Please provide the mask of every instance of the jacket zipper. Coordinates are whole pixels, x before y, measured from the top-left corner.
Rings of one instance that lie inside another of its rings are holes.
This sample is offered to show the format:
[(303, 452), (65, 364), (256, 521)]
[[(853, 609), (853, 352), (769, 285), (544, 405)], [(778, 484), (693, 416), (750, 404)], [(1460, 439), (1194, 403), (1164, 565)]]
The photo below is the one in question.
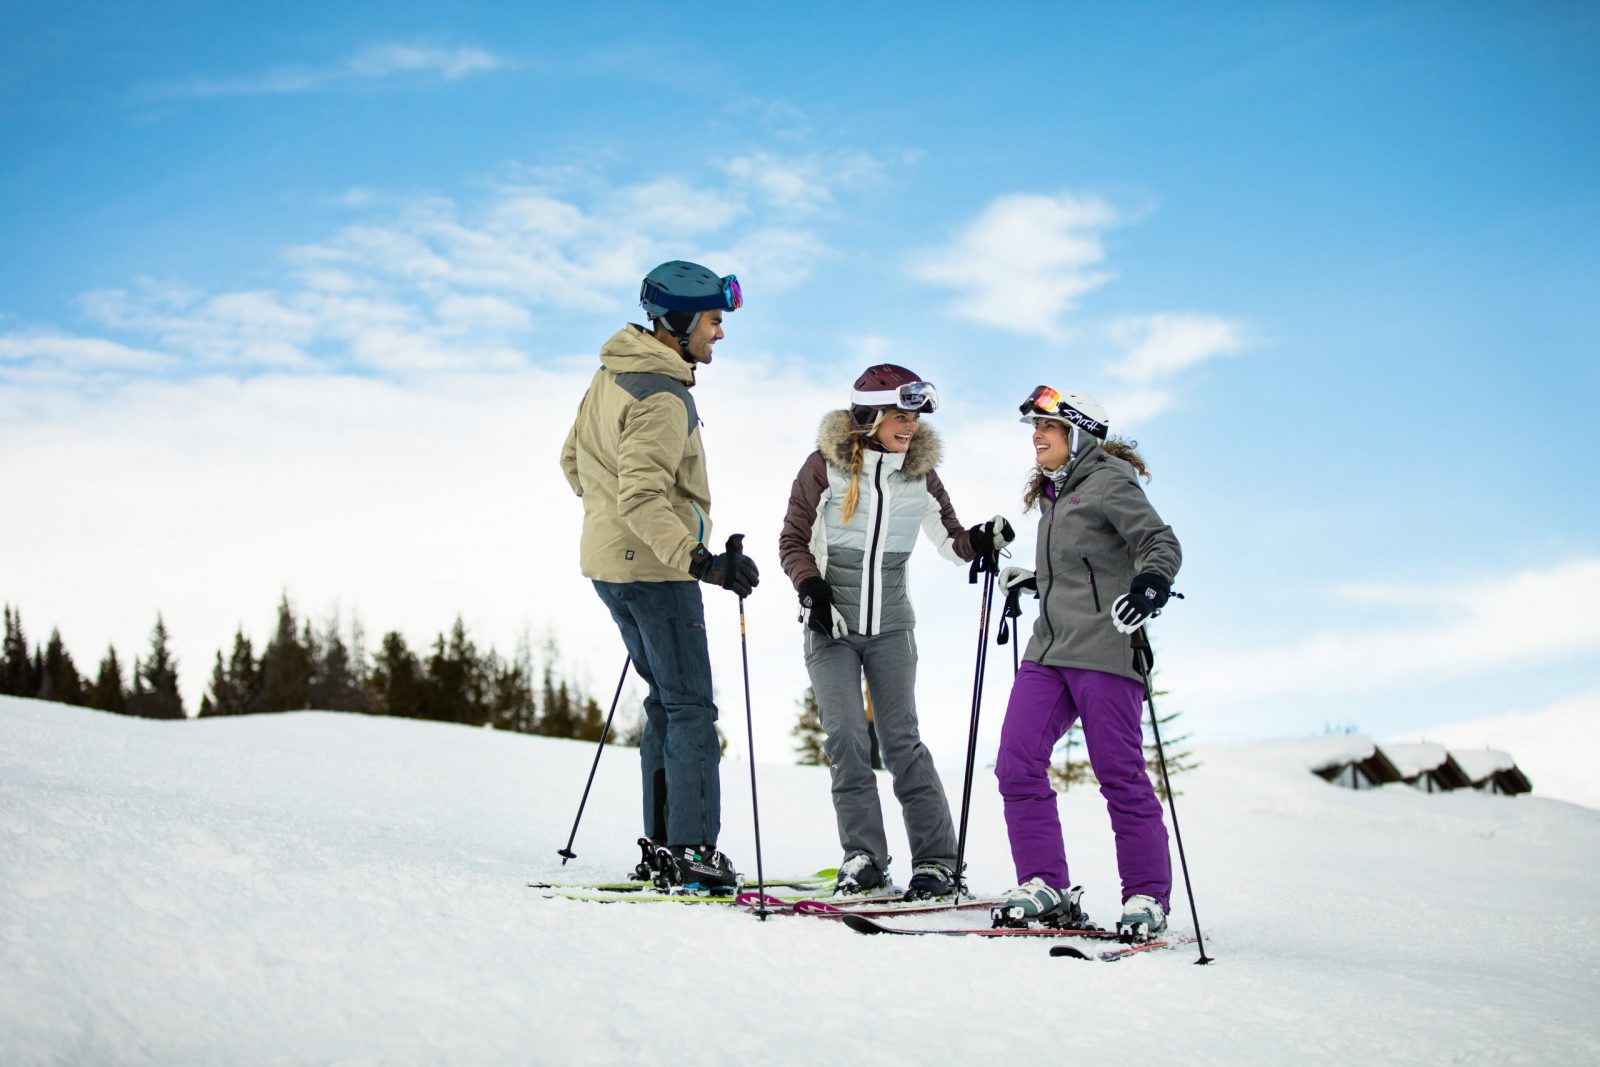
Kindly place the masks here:
[(868, 585), (864, 616), (860, 621), (862, 634), (869, 637), (872, 633), (873, 603), (875, 596), (877, 566), (875, 558), (878, 548), (883, 510), (883, 500), (881, 476), (883, 463), (880, 457), (874, 471), (874, 486), (875, 506), (873, 532), (866, 557)]
[(1040, 653), (1039, 661), (1042, 663), (1054, 641), (1054, 627), (1049, 615), (1049, 595), (1053, 587), (1053, 568), (1050, 549), (1052, 541), (1056, 501), (1053, 496), (1050, 501), (1050, 515), (1046, 527), (1046, 534), (1044, 558), (1048, 569), (1044, 591), (1040, 595), (1041, 617), (1048, 629), (1049, 639)]
[(1098, 594), (1097, 586), (1092, 567), (1087, 557), (1080, 557), (1084, 563), (1087, 571), (1093, 597), (1094, 606), (1097, 613), (1101, 610), (1101, 603)]

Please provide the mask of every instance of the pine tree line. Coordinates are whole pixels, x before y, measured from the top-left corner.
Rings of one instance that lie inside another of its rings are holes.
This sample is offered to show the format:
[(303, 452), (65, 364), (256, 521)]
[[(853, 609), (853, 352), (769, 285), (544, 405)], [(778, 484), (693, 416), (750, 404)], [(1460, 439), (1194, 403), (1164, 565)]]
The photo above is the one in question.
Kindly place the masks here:
[[(296, 617), (286, 595), (279, 603), (275, 631), (258, 657), (252, 639), (239, 628), (227, 655), (217, 651), (208, 690), (201, 699), (199, 717), (305, 710), (337, 710), (451, 722), (548, 736), (600, 740), (605, 717), (597, 701), (557, 674), (559, 653), (553, 638), (545, 644), (542, 671), (536, 669), (526, 639), (509, 659), (491, 648), (480, 652), (460, 618), (426, 650), (413, 651), (399, 632), (388, 632), (371, 658), (366, 654), (360, 621), (351, 624), (348, 641), (336, 615), (320, 628)], [(127, 683), (114, 647), (109, 648), (92, 681), (80, 674), (57, 629), (43, 648), (29, 648), (19, 612), (6, 605), (4, 645), (0, 649), (0, 694), (37, 698), (148, 718), (181, 719), (186, 717), (167, 629), (158, 614), (146, 658), (135, 660)], [(614, 732), (610, 740), (637, 746), (640, 723)]]

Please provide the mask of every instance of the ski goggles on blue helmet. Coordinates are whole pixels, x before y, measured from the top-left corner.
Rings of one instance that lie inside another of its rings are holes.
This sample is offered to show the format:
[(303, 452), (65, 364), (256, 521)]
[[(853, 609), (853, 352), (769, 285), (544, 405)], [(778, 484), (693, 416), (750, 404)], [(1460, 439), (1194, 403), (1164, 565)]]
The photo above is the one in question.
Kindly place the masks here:
[(640, 294), (640, 304), (647, 307), (654, 306), (665, 310), (696, 313), (711, 310), (735, 311), (743, 305), (742, 292), (737, 277), (731, 274), (718, 279), (719, 286), (715, 291), (694, 295), (681, 295), (670, 292), (663, 286), (647, 277), (642, 284)]
[(905, 383), (893, 389), (881, 390), (851, 390), (851, 404), (875, 409), (892, 408), (925, 414), (935, 412), (937, 404), (937, 390), (931, 382), (916, 381)]
[(1019, 421), (1032, 424), (1038, 418), (1052, 419), (1081, 428), (1100, 440), (1104, 440), (1108, 432), (1108, 420), (1103, 407), (1096, 399), (1086, 394), (1063, 393), (1046, 384), (1035, 388), (1019, 407), (1022, 417)]

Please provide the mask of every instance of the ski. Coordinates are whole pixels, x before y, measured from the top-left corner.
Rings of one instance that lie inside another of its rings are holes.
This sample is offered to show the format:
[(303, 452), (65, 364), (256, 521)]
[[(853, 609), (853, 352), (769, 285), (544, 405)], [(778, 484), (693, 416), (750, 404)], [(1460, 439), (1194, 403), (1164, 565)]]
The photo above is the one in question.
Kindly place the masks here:
[(838, 917), (844, 924), (859, 933), (870, 934), (953, 936), (972, 936), (998, 938), (1060, 937), (1075, 937), (1114, 941), (1118, 935), (1113, 931), (1090, 929), (1071, 929), (1040, 927), (1012, 928), (975, 927), (921, 928), (897, 926), (868, 915), (849, 913)]
[[(611, 881), (529, 881), (527, 887), (541, 889), (578, 890), (597, 891), (611, 893), (660, 893), (660, 889), (652, 882), (633, 879)], [(807, 875), (765, 880), (764, 885), (768, 888), (803, 890), (826, 888), (830, 890), (837, 874), (837, 869), (827, 868)], [(751, 888), (756, 884), (752, 881), (741, 882), (741, 889)]]
[[(755, 893), (742, 894), (733, 892), (716, 893), (701, 891), (663, 891), (653, 886), (647, 886), (640, 890), (612, 891), (575, 887), (544, 886), (530, 883), (530, 888), (536, 888), (546, 899), (563, 899), (601, 903), (666, 903), (735, 905), (743, 897), (755, 898)], [(781, 894), (767, 894), (769, 908), (777, 905), (788, 906), (800, 900), (814, 899), (828, 891), (825, 887), (812, 890), (801, 889)]]
[(1063, 957), (1106, 962), (1113, 962), (1148, 951), (1170, 949), (1180, 944), (1191, 944), (1197, 940), (1191, 935), (1172, 939), (1158, 939), (1125, 946), (1115, 949), (1098, 951), (1091, 955), (1069, 945), (1055, 945), (1050, 947), (1050, 956), (1055, 957)]
[[(1075, 929), (1039, 927), (1015, 928), (943, 928), (933, 929), (902, 927), (886, 923), (867, 915), (849, 913), (838, 917), (846, 926), (863, 934), (885, 934), (923, 936), (970, 936), (994, 938), (1058, 938), (1116, 942), (1119, 936), (1115, 930)], [(1155, 940), (1087, 953), (1077, 947), (1065, 944), (1052, 946), (1050, 955), (1088, 960), (1111, 962), (1149, 951), (1168, 949), (1180, 944), (1195, 943), (1195, 937), (1183, 936)]]
[(764, 906), (768, 912), (834, 919), (849, 914), (885, 915), (889, 916), (975, 909), (989, 909), (1001, 902), (997, 899), (989, 898), (938, 899), (907, 901), (898, 896), (786, 900), (769, 896), (763, 903), (755, 892), (740, 893), (737, 903), (751, 910)]

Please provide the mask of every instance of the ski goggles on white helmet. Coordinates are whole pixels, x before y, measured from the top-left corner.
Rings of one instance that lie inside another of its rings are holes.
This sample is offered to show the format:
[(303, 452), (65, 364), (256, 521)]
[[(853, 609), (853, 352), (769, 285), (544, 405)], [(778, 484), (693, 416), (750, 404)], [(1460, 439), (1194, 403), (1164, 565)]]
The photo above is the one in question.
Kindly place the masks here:
[(719, 279), (720, 287), (717, 291), (696, 295), (675, 295), (647, 277), (643, 282), (640, 293), (640, 303), (655, 305), (668, 311), (697, 312), (712, 310), (736, 310), (742, 306), (742, 293), (737, 277), (731, 274)]
[(937, 410), (937, 393), (933, 383), (918, 381), (905, 383), (893, 389), (883, 390), (851, 390), (851, 404), (873, 408), (894, 408), (926, 414)]
[(1021, 422), (1031, 423), (1040, 418), (1048, 418), (1079, 427), (1099, 439), (1105, 440), (1108, 430), (1108, 420), (1103, 408), (1095, 398), (1083, 394), (1063, 393), (1046, 384), (1035, 388), (1018, 408), (1022, 414)]

